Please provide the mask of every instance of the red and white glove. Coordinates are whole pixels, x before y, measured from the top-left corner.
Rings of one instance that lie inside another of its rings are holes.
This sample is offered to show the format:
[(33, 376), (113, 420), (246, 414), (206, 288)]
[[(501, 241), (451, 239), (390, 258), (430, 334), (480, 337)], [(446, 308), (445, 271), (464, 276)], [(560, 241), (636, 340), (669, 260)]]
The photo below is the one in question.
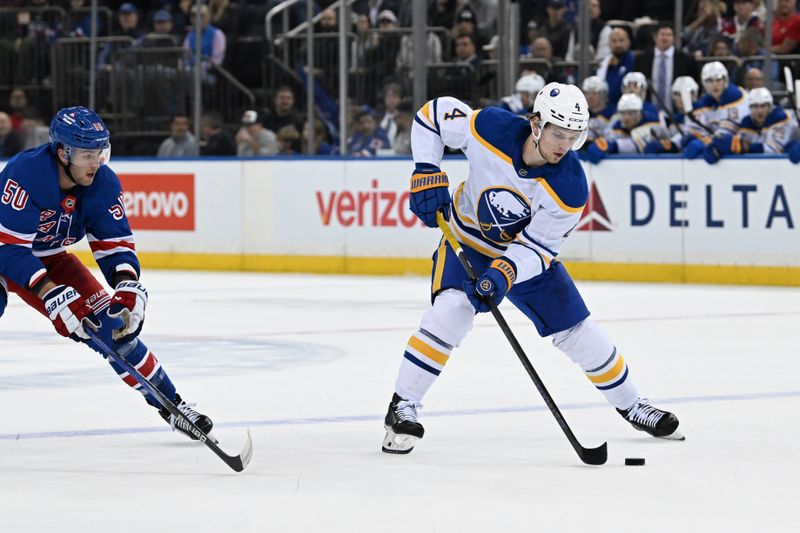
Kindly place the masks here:
[(111, 305), (107, 313), (109, 317), (122, 319), (123, 324), (121, 328), (114, 330), (113, 335), (114, 340), (130, 341), (139, 334), (144, 322), (144, 314), (148, 299), (148, 293), (141, 283), (135, 280), (126, 280), (118, 283), (111, 301)]
[[(59, 334), (65, 337), (69, 337), (78, 342), (90, 339), (83, 326), (89, 326), (96, 331), (100, 328), (101, 324), (91, 308), (77, 290), (70, 286), (58, 285), (46, 293), (42, 298), (46, 312)], [(89, 319), (85, 323), (84, 319)]]

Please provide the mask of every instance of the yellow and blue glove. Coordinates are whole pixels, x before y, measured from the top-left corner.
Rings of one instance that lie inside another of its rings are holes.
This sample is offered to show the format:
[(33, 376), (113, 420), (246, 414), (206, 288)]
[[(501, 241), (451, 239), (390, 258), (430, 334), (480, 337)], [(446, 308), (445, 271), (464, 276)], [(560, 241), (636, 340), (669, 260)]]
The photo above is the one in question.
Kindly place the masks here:
[(447, 174), (434, 165), (417, 164), (411, 178), (410, 197), (410, 210), (429, 227), (437, 227), (436, 216), (437, 211), (442, 210), (445, 220), (449, 220), (451, 199)]
[(494, 260), (477, 281), (470, 280), (465, 282), (463, 287), (468, 298), (478, 313), (487, 312), (491, 310), (490, 302), (498, 306), (512, 286), (516, 278), (517, 267), (511, 260), (504, 257), (500, 257)]
[(608, 154), (613, 154), (618, 153), (618, 143), (614, 140), (606, 140), (605, 138), (599, 137), (589, 146), (586, 152), (586, 157), (591, 163), (596, 164), (600, 163)]

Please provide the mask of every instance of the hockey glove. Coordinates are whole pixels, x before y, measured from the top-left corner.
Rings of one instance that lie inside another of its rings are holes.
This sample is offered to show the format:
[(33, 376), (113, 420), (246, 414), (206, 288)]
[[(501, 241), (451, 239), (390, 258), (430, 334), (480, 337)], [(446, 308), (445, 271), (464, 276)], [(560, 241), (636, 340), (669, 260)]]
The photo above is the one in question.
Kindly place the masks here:
[(588, 159), (591, 163), (598, 164), (609, 154), (614, 154), (618, 152), (618, 146), (616, 141), (612, 140), (607, 140), (601, 137), (595, 140), (588, 148), (586, 154)]
[(6, 283), (3, 277), (0, 275), (0, 318), (4, 313), (6, 307), (8, 299), (8, 295)]
[(721, 157), (720, 151), (716, 145), (712, 142), (703, 149), (702, 155), (704, 160), (709, 164), (714, 164), (718, 162)]
[(502, 256), (492, 261), (489, 267), (477, 281), (469, 280), (464, 283), (464, 290), (468, 298), (478, 313), (491, 311), (489, 301), (498, 306), (512, 286), (516, 277), (516, 267), (512, 261)]
[(437, 167), (432, 165), (418, 165), (411, 177), (410, 198), (410, 210), (429, 227), (437, 227), (436, 214), (438, 210), (442, 209), (445, 219), (449, 221), (449, 211), (452, 200), (449, 191), (449, 183), (447, 175)]
[(64, 337), (69, 337), (78, 342), (89, 339), (83, 327), (87, 325), (96, 331), (102, 326), (99, 320), (85, 300), (72, 286), (58, 285), (46, 293), (42, 299), (48, 316), (53, 323), (57, 332)]
[(693, 159), (697, 158), (702, 154), (705, 149), (705, 143), (698, 139), (693, 139), (686, 144), (683, 152), (684, 158)]
[(123, 324), (121, 328), (114, 330), (112, 336), (114, 340), (125, 342), (132, 340), (140, 333), (144, 322), (144, 314), (148, 299), (148, 292), (137, 280), (125, 280), (117, 284), (107, 313), (109, 317), (121, 319)]
[(800, 163), (800, 141), (795, 140), (787, 144), (784, 148), (785, 151), (788, 155), (791, 162), (795, 164)]

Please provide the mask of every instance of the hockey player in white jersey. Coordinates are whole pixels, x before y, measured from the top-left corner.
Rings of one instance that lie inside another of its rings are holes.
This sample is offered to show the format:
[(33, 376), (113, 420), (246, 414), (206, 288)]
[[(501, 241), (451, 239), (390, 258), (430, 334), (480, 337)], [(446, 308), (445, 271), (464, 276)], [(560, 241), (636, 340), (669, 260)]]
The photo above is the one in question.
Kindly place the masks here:
[(793, 116), (789, 116), (781, 106), (774, 104), (772, 94), (767, 88), (761, 87), (752, 89), (747, 96), (750, 114), (746, 115), (739, 125), (738, 133), (732, 135), (726, 134), (715, 136), (710, 144), (706, 148), (703, 155), (706, 161), (712, 164), (717, 162), (721, 156), (733, 154), (756, 153), (781, 154), (785, 152), (785, 147), (800, 138), (797, 123)]
[(605, 136), (612, 123), (612, 118), (616, 111), (616, 102), (609, 102), (609, 91), (608, 82), (597, 76), (588, 76), (583, 82), (581, 87), (588, 104), (590, 116), (586, 144), (593, 142), (597, 138)]
[[(635, 94), (643, 101), (642, 111), (643, 115), (648, 117), (648, 121), (657, 120), (661, 126), (666, 127), (666, 115), (656, 106), (647, 100), (647, 94), (648, 84), (645, 75), (641, 72), (629, 72), (622, 78), (622, 94)], [(619, 103), (616, 105), (619, 107)]]
[[(656, 437), (682, 438), (675, 415), (659, 409), (640, 396), (624, 358), (605, 331), (594, 322), (568, 272), (557, 259), (561, 246), (580, 220), (588, 195), (587, 179), (574, 151), (586, 141), (589, 115), (585, 98), (576, 86), (550, 82), (537, 96), (532, 113), (526, 119), (495, 107), (477, 111), (458, 100), (447, 96), (428, 101), (416, 115), (411, 137), (415, 168), (411, 180), (410, 208), (428, 227), (437, 227), (436, 213), (441, 210), (476, 271), (483, 274), (472, 282), (444, 238), (433, 256), (431, 305), (407, 343), (385, 420), (386, 435), (381, 449), (388, 453), (409, 453), (425, 432), (418, 418), (422, 400), (453, 352), (471, 330), (476, 312), (489, 312), (488, 299), (497, 305), (506, 297), (532, 321), (540, 336), (552, 336), (553, 344), (580, 366), (590, 381), (633, 427)], [(450, 197), (448, 176), (440, 168), (445, 146), (463, 150), (469, 161), (469, 175)]]
[(501, 98), (500, 107), (518, 115), (524, 115), (530, 112), (532, 108), (537, 94), (545, 86), (545, 80), (539, 75), (534, 73), (522, 75), (515, 84), (515, 94)]
[(687, 132), (685, 124), (689, 121), (684, 108), (683, 93), (687, 92), (692, 105), (697, 101), (699, 94), (699, 87), (696, 81), (691, 76), (680, 76), (674, 80), (671, 89), (671, 95), (674, 111), (669, 119), (668, 129), (654, 128), (652, 132), (655, 139), (648, 142), (644, 149), (644, 153), (675, 153), (679, 151)]
[(692, 115), (697, 122), (690, 120), (686, 122), (687, 135), (684, 141), (684, 157), (693, 158), (701, 155), (706, 146), (712, 142), (712, 135), (734, 135), (738, 129), (738, 123), (749, 113), (745, 90), (730, 82), (728, 72), (724, 65), (717, 60), (706, 64), (701, 71), (701, 79), (705, 93), (694, 105)]
[(605, 137), (598, 138), (586, 151), (586, 159), (595, 164), (600, 163), (608, 154), (625, 153), (642, 153), (648, 143), (655, 139), (652, 133), (653, 129), (662, 127), (656, 116), (652, 115), (646, 115), (643, 110), (643, 101), (637, 94), (627, 93), (621, 96), (617, 105), (617, 114), (618, 118), (612, 125)]

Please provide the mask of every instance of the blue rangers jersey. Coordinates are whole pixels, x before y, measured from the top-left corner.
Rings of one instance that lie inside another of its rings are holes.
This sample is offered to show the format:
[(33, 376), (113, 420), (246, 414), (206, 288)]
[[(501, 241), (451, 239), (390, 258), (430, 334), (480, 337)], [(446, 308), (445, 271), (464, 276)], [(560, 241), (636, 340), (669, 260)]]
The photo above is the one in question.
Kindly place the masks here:
[(767, 116), (762, 125), (757, 125), (749, 114), (740, 123), (739, 133), (748, 139), (751, 153), (783, 153), (783, 148), (787, 143), (800, 137), (797, 123), (794, 118), (787, 115), (783, 108), (775, 106)]
[(440, 166), (445, 146), (463, 150), (469, 161), (469, 176), (455, 189), (450, 227), (461, 243), (489, 257), (507, 256), (518, 268), (516, 283), (522, 282), (543, 273), (558, 254), (564, 242), (579, 221), (587, 199), (588, 191), (586, 176), (576, 154), (571, 150), (555, 165), (547, 164), (537, 167), (528, 167), (522, 159), (524, 144), (531, 133), (529, 120), (501, 109), (492, 107), (475, 111), (461, 101), (451, 97), (443, 97), (428, 101), (416, 115), (411, 134), (412, 153), (415, 163)]
[(21, 152), (10, 159), (0, 174), (0, 275), (12, 280), (20, 286), (32, 288), (47, 274), (39, 258), (64, 252), (66, 247), (87, 237), (95, 259), (110, 285), (116, 272), (127, 272), (138, 277), (140, 270), (133, 237), (124, 209), (121, 187), (118, 177), (107, 165), (100, 166), (90, 187), (75, 186), (67, 192), (60, 188), (57, 162), (49, 144)]

